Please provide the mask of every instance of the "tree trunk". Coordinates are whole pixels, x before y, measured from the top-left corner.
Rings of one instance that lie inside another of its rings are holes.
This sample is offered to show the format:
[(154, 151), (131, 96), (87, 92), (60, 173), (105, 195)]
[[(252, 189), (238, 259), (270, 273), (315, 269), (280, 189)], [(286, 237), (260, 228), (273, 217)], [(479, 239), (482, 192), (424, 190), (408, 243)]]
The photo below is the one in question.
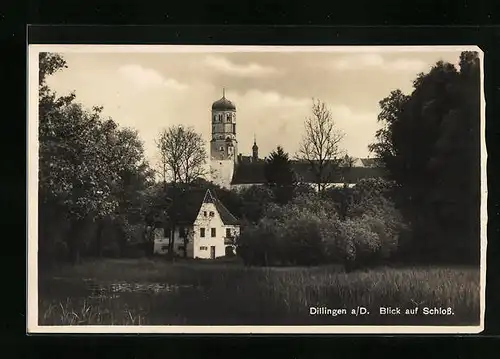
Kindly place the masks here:
[(175, 232), (175, 224), (172, 224), (171, 235), (169, 239), (169, 246), (168, 255), (170, 260), (173, 260), (174, 256), (174, 250)]
[(102, 258), (103, 253), (102, 239), (102, 235), (104, 227), (103, 221), (105, 220), (103, 219), (99, 219), (97, 224), (96, 243), (96, 253), (97, 257)]
[(188, 241), (187, 232), (184, 238), (184, 258), (187, 258), (187, 247)]
[(69, 250), (70, 260), (72, 264), (76, 264), (80, 263), (81, 257), (80, 259), (81, 242), (80, 240), (82, 235), (82, 231), (84, 227), (84, 220), (75, 220), (72, 226), (70, 233), (70, 238), (68, 238), (68, 246)]

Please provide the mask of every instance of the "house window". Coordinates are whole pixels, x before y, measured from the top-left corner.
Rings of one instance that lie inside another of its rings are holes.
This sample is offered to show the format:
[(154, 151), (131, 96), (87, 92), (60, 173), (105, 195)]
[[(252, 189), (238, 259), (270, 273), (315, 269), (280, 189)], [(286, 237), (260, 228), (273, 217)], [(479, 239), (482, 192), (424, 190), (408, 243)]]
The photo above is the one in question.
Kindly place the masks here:
[(210, 217), (214, 217), (214, 212), (212, 211), (210, 211), (209, 215)]
[(226, 228), (226, 237), (231, 237), (231, 229), (230, 228)]
[(164, 238), (170, 238), (170, 228), (164, 228)]
[(204, 217), (207, 217), (207, 211), (202, 212), (204, 213)]
[(227, 116), (227, 121), (228, 123), (231, 122), (231, 116), (229, 113)]
[(222, 146), (220, 146), (219, 149), (219, 151), (223, 152), (224, 151), (224, 147)]
[(236, 124), (233, 123), (233, 134), (236, 134)]
[(205, 228), (200, 228), (200, 237), (205, 237)]
[(163, 251), (167, 251), (168, 249), (168, 245), (165, 245), (161, 247), (162, 252)]
[(201, 245), (200, 250), (207, 250), (207, 247), (206, 246), (202, 246)]
[(178, 250), (180, 251), (184, 250), (184, 246), (178, 246)]
[(211, 237), (216, 237), (216, 228), (211, 228)]

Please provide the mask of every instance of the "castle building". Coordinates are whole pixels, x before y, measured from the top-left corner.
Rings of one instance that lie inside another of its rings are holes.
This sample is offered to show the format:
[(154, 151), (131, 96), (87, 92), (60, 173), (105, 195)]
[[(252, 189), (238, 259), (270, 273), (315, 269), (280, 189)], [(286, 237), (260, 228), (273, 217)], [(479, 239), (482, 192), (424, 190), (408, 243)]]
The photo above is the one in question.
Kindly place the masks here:
[[(231, 189), (237, 189), (255, 185), (261, 185), (266, 183), (264, 168), (265, 160), (259, 157), (259, 150), (255, 135), (250, 157), (238, 152), (238, 145), (236, 127), (236, 105), (225, 97), (225, 90), (223, 90), (223, 97), (212, 104), (211, 118), (212, 132), (210, 144), (210, 167), (211, 181), (224, 188)], [(354, 158), (338, 176), (330, 185), (334, 186), (353, 185), (362, 178), (384, 177), (385, 171), (377, 163), (376, 159), (366, 158)], [(311, 171), (309, 163), (302, 161), (292, 160), (292, 167), (300, 182), (313, 184), (315, 176)]]

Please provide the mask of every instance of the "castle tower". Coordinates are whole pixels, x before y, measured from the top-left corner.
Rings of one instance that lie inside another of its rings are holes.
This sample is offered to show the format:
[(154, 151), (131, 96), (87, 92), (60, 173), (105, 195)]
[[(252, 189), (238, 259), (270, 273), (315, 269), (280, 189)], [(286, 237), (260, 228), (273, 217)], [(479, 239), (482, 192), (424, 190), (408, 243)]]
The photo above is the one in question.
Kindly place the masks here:
[(258, 147), (256, 143), (256, 138), (254, 134), (254, 142), (252, 148), (252, 162), (257, 162), (258, 160)]
[(229, 188), (234, 171), (234, 167), (237, 160), (238, 153), (236, 135), (236, 107), (232, 102), (225, 98), (225, 90), (223, 90), (223, 97), (212, 104), (212, 138), (210, 144), (210, 164), (212, 181), (222, 187)]

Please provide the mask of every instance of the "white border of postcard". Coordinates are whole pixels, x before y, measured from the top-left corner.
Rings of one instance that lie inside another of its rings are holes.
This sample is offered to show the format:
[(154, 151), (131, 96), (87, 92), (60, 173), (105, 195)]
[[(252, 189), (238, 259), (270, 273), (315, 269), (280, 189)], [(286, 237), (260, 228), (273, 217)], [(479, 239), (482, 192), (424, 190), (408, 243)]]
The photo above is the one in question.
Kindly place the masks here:
[[(28, 167), (27, 176), (28, 190), (27, 202), (28, 208), (27, 215), (27, 333), (137, 333), (152, 334), (163, 333), (230, 334), (447, 334), (480, 333), (484, 330), (487, 230), (487, 179), (486, 170), (487, 156), (485, 140), (484, 58), (483, 50), (476, 46), (267, 46), (204, 46), (182, 45), (29, 45), (27, 50), (28, 54), (28, 122), (27, 161)], [(481, 85), (481, 196), (480, 213), (481, 219), (480, 308), (480, 324), (476, 326), (339, 326), (334, 325), (328, 326), (179, 326), (173, 325), (153, 326), (38, 326), (38, 267), (37, 263), (38, 237), (38, 175), (38, 58), (38, 52), (81, 53), (95, 52), (108, 53), (114, 52), (131, 53), (141, 52), (146, 53), (226, 52), (355, 52), (359, 53), (375, 51), (380, 52), (423, 52), (446, 51), (477, 51), (480, 57)]]

